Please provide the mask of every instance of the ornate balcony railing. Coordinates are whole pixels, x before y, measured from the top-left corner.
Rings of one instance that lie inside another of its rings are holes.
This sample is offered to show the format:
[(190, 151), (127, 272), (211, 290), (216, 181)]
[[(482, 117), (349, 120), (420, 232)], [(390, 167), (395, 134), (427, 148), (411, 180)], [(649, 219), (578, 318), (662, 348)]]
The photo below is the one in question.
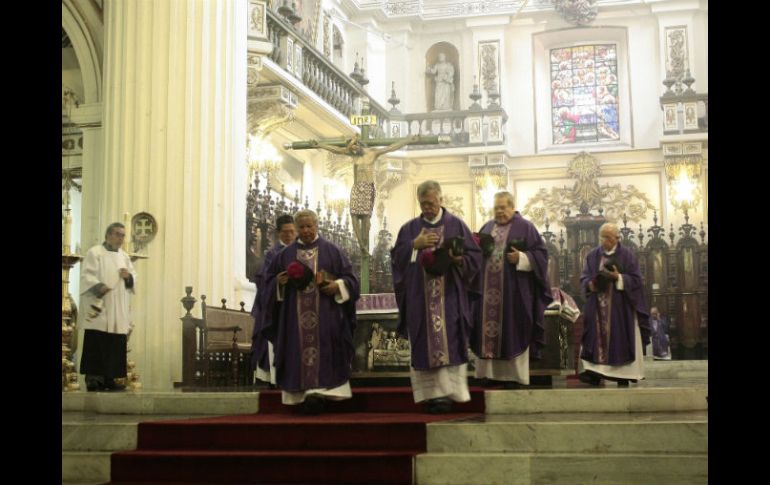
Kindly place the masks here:
[(306, 87), (339, 112), (346, 116), (359, 113), (361, 100), (365, 98), (369, 98), (370, 113), (377, 116), (378, 128), (370, 131), (373, 136), (381, 136), (385, 134), (389, 115), (388, 111), (371, 98), (363, 87), (333, 64), (298, 33), (295, 29), (276, 13), (267, 9), (267, 23), (268, 37), (273, 45), (273, 50), (269, 57), (282, 68), (303, 83)]
[[(449, 135), (451, 139), (450, 147), (503, 145), (505, 141), (503, 126), (507, 119), (505, 111), (499, 107), (461, 111), (436, 111), (428, 113), (402, 114), (395, 109), (389, 111), (370, 97), (362, 85), (343, 72), (299, 34), (287, 21), (273, 11), (267, 10), (267, 27), (268, 37), (274, 48), (269, 56), (273, 61), (341, 114), (347, 116), (359, 114), (363, 98), (369, 99), (369, 114), (376, 115), (378, 125), (369, 130), (370, 137), (402, 137), (416, 134), (425, 135)], [(426, 149), (444, 147), (448, 145), (410, 145), (408, 149)]]

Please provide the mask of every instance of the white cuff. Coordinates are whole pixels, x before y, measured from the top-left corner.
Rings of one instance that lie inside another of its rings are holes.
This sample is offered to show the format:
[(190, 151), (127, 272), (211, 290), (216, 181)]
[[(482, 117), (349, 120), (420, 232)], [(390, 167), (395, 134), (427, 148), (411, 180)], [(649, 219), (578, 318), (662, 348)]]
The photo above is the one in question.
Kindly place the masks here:
[(345, 302), (350, 299), (350, 295), (346, 287), (344, 280), (340, 279), (335, 280), (339, 288), (339, 294), (334, 295), (335, 302), (340, 304)]
[(623, 276), (624, 275), (620, 274), (617, 281), (616, 282), (616, 289), (619, 291), (624, 291)]
[(418, 251), (415, 247), (413, 250), (411, 258), (410, 263), (412, 263), (416, 262), (418, 253)]
[(519, 252), (519, 258), (518, 263), (516, 266), (516, 271), (523, 272), (529, 272), (533, 271), (529, 258), (525, 252)]

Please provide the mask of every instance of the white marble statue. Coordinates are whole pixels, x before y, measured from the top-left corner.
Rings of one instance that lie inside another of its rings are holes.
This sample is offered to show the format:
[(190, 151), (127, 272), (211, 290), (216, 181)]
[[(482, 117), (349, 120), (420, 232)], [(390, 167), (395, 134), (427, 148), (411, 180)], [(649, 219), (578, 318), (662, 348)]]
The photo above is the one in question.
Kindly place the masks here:
[(426, 71), (426, 74), (434, 76), (434, 106), (433, 110), (452, 110), (454, 105), (454, 68), (452, 64), (446, 61), (446, 55), (443, 53), (439, 53), (437, 62)]

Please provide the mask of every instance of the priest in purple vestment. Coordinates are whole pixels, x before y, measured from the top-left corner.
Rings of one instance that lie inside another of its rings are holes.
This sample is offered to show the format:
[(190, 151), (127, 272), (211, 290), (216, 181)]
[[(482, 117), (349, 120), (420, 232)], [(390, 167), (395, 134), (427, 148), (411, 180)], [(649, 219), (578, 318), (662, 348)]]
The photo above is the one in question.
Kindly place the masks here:
[[(468, 347), (472, 324), (471, 299), (479, 296), (478, 288), (473, 285), (481, 263), (481, 251), (465, 223), (442, 207), (442, 193), (440, 185), (434, 181), (425, 181), (418, 186), (417, 194), (422, 214), (402, 226), (391, 254), (394, 290), (399, 310), (399, 335), (408, 335), (411, 351), (411, 363), (410, 376), (415, 402), (425, 402), (425, 411), (432, 413), (449, 412), (452, 402), (466, 402), (470, 400), (467, 379)], [(434, 258), (431, 254), (453, 239), (458, 253), (449, 248), (450, 265), (442, 271), (425, 270)]]
[(657, 307), (651, 307), (650, 312), (650, 320), (653, 360), (671, 360), (670, 343), (668, 333), (669, 327), (667, 319), (668, 318), (661, 316)]
[(494, 195), (494, 219), (488, 222), (481, 228), (480, 233), (491, 235), (495, 246), (490, 243), (485, 253), (482, 267), (478, 277), (481, 281), (482, 298), (473, 303), (475, 328), (471, 337), (471, 347), (478, 358), (475, 367), (476, 377), (505, 383), (505, 387), (510, 389), (529, 384), (529, 359), (540, 357), (540, 350), (544, 344), (544, 311), (553, 300), (547, 278), (548, 255), (544, 241), (533, 224), (522, 217), (515, 209), (513, 195), (505, 190)]
[[(261, 334), (273, 344), (277, 386), (282, 390), (282, 403), (289, 405), (303, 404), (303, 413), (314, 414), (323, 411), (326, 399), (339, 400), (353, 397), (349, 382), (354, 354), (353, 333), (356, 323), (355, 304), (359, 297), (359, 281), (346, 254), (334, 244), (318, 236), (318, 219), (314, 211), (300, 210), (295, 217), (299, 238), (276, 255), (265, 274), (265, 298), (263, 302), (264, 319)], [(315, 275), (306, 287), (296, 286), (291, 282), (287, 270), (292, 262), (302, 263)]]
[(636, 256), (619, 242), (619, 229), (614, 223), (604, 223), (600, 229), (600, 246), (588, 253), (581, 277), (581, 286), (586, 295), (586, 302), (584, 306), (584, 327), (579, 367), (581, 381), (598, 386), (603, 378), (617, 381), (619, 386), (628, 386), (629, 381), (635, 382), (644, 378), (643, 367), (643, 346), (650, 343), (649, 315), (643, 292), (643, 282)]
[(256, 373), (256, 378), (275, 386), (274, 352), (272, 346), (260, 333), (263, 324), (262, 315), (263, 300), (265, 295), (264, 282), (265, 274), (275, 256), (296, 239), (296, 230), (293, 217), (287, 213), (278, 217), (276, 221), (276, 229), (278, 240), (274, 245), (265, 255), (262, 266), (254, 278), (257, 291), (251, 311), (255, 321), (252, 337), (252, 349), (251, 360), (252, 368)]

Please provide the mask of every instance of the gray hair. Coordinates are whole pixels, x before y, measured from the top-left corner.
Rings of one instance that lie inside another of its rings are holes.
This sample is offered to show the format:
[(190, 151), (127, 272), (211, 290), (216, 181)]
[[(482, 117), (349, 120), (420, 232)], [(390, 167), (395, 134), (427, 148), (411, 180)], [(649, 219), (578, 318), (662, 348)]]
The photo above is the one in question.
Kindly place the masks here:
[(509, 206), (511, 207), (515, 207), (514, 195), (507, 191), (499, 191), (501, 192), (497, 192), (494, 196), (494, 199), (503, 198), (507, 200)]
[(432, 190), (436, 192), (436, 194), (439, 198), (442, 196), (442, 192), (441, 187), (439, 183), (433, 180), (428, 180), (421, 183), (417, 188), (417, 194), (418, 198), (424, 196), (428, 191)]
[(601, 233), (606, 230), (611, 231), (616, 238), (619, 238), (620, 235), (618, 226), (616, 224), (609, 222), (603, 224), (602, 225), (599, 230), (599, 234), (601, 237)]
[(317, 214), (313, 211), (309, 209), (304, 209), (297, 212), (294, 217), (294, 221), (298, 224), (299, 219), (305, 217), (310, 217), (313, 221), (316, 226), (318, 225), (318, 218)]
[(112, 233), (114, 229), (118, 228), (122, 228), (125, 229), (125, 225), (119, 222), (114, 222), (107, 227), (105, 234), (105, 239)]

